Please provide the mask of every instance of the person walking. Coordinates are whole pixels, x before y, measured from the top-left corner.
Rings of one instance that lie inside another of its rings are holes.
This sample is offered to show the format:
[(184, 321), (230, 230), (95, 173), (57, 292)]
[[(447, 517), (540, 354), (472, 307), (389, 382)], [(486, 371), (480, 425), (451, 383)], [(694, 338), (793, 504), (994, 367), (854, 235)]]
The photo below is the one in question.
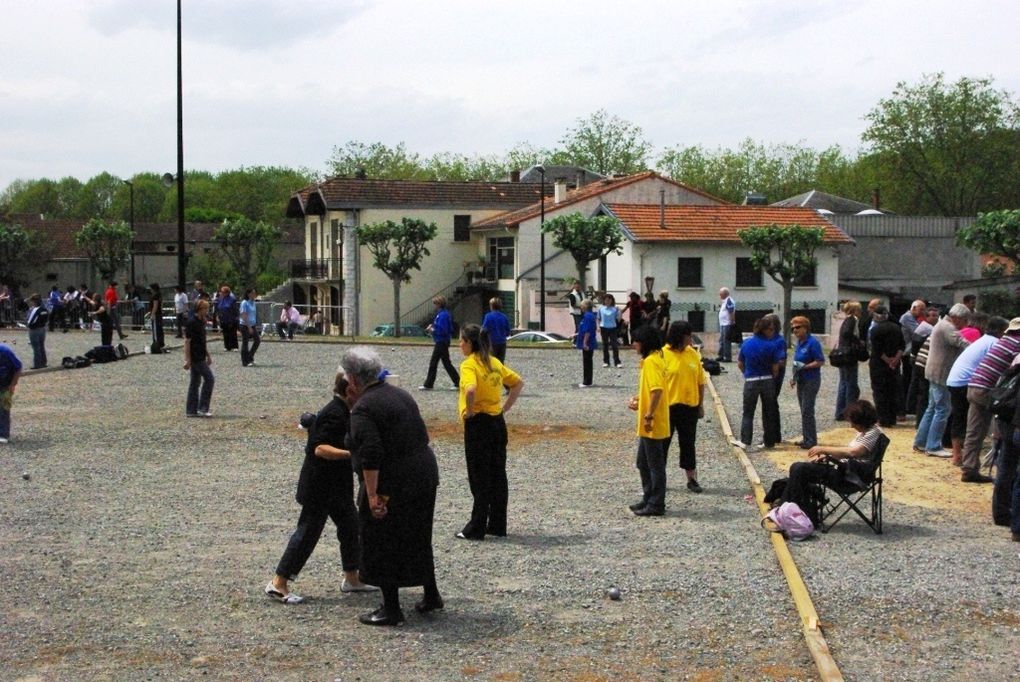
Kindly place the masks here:
[(162, 297), (161, 289), (158, 283), (151, 283), (150, 288), (149, 312), (151, 332), (151, 353), (158, 354), (165, 352), (165, 339), (163, 322)]
[(597, 310), (597, 320), (602, 339), (603, 357), (603, 367), (610, 368), (610, 350), (611, 348), (614, 365), (618, 368), (622, 366), (619, 354), (619, 338), (618, 334), (621, 321), (621, 313), (615, 304), (615, 297), (611, 294), (605, 294), (602, 304)]
[(199, 299), (195, 305), (195, 315), (187, 322), (184, 349), (184, 369), (190, 371), (190, 381), (187, 392), (186, 417), (211, 417), (210, 404), (215, 381), (211, 368), (212, 358), (208, 351), (206, 340), (206, 321), (210, 305), (208, 299)]
[(673, 433), (677, 435), (679, 450), (679, 466), (686, 473), (688, 490), (694, 493), (700, 493), (704, 490), (697, 481), (696, 440), (698, 420), (704, 417), (704, 392), (707, 379), (701, 360), (701, 355), (693, 345), (693, 331), (690, 323), (684, 320), (677, 320), (669, 326), (663, 351), (666, 367), (670, 430), (670, 438), (666, 446), (666, 460)]
[[(471, 515), (466, 525), (455, 536), (460, 539), (483, 540), (486, 535), (504, 537), (507, 533), (508, 482), (506, 468), (508, 438), (505, 415), (515, 403), (523, 388), (524, 383), (520, 376), (492, 355), (487, 330), (474, 324), (468, 324), (461, 330), (460, 349), (465, 359), (461, 362), (458, 412), (464, 427), (464, 445), (469, 484), (473, 500)], [(510, 389), (504, 402), (500, 403), (504, 386)]]
[(106, 312), (109, 316), (112, 329), (116, 330), (121, 341), (128, 336), (122, 330), (120, 314), (118, 308), (119, 300), (117, 292), (117, 281), (110, 281), (102, 299), (105, 301)]
[(242, 338), (241, 355), (242, 367), (255, 366), (255, 354), (260, 345), (260, 332), (258, 327), (257, 312), (255, 301), (257, 295), (255, 288), (247, 288), (244, 293), (244, 298), (240, 305), (240, 326)]
[(449, 349), (453, 333), (453, 321), (446, 307), (446, 297), (438, 294), (432, 301), (436, 309), (435, 317), (432, 324), (425, 329), (433, 336), (434, 345), (425, 382), (418, 389), (423, 390), (433, 390), (439, 363), (442, 362), (444, 368), (452, 382), (452, 388), (457, 389), (459, 384), (460, 378), (450, 359)]
[(26, 323), (28, 329), (30, 344), (33, 351), (33, 360), (32, 369), (40, 369), (47, 366), (47, 357), (45, 347), (48, 317), (48, 312), (43, 305), (39, 294), (35, 293), (28, 298), (29, 309), (27, 314)]
[(639, 501), (628, 507), (637, 516), (663, 516), (665, 512), (665, 500), (667, 480), (666, 467), (666, 452), (670, 437), (669, 398), (667, 394), (666, 369), (661, 335), (654, 325), (643, 325), (632, 333), (632, 347), (641, 358), (637, 394), (630, 398), (627, 408), (637, 412), (636, 433), (638, 437), (636, 465), (640, 475), (643, 495)]
[(597, 347), (596, 330), (596, 319), (592, 309), (592, 302), (585, 298), (580, 304), (582, 318), (575, 336), (575, 347), (582, 351), (582, 383), (578, 384), (578, 388), (590, 388), (593, 384), (593, 356)]
[(508, 318), (502, 311), (502, 300), (498, 297), (494, 297), (489, 300), (490, 311), (483, 318), (481, 326), (487, 333), (491, 343), (492, 355), (502, 363), (505, 361), (507, 340), (510, 335), (510, 324)]
[(791, 321), (791, 329), (796, 339), (791, 387), (795, 386), (802, 419), (802, 439), (796, 444), (803, 449), (809, 449), (817, 445), (817, 431), (815, 415), (815, 402), (821, 383), (821, 369), (826, 360), (819, 341), (811, 333), (810, 321), (805, 316), (795, 316)]
[(301, 603), (305, 599), (289, 590), (289, 582), (296, 579), (317, 545), (328, 517), (335, 525), (340, 548), (341, 564), (345, 576), (340, 587), (342, 593), (378, 591), (377, 587), (361, 582), (358, 569), (362, 557), (357, 512), (354, 502), (353, 471), (349, 452), (345, 443), (349, 429), (350, 413), (347, 393), (349, 385), (345, 374), (341, 368), (335, 375), (332, 400), (317, 413), (309, 426), (304, 459), (298, 481), (296, 499), (301, 508), (297, 525), (277, 566), (274, 576), (264, 591), (270, 598), (288, 605)]

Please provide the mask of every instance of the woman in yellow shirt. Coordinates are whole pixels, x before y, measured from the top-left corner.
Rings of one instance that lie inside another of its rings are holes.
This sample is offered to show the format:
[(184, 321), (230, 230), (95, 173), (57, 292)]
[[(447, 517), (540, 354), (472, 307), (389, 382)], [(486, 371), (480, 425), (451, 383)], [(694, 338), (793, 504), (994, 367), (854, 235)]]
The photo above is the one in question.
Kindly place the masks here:
[(666, 392), (666, 369), (660, 332), (652, 325), (644, 325), (634, 331), (632, 337), (632, 347), (641, 356), (638, 393), (629, 400), (628, 408), (637, 412), (637, 434), (639, 439), (636, 465), (640, 474), (643, 492), (641, 501), (629, 506), (636, 516), (663, 516), (665, 509), (666, 475), (665, 454), (670, 437), (669, 404)]
[[(694, 493), (704, 492), (697, 480), (695, 444), (698, 420), (704, 416), (703, 398), (706, 379), (699, 351), (692, 346), (693, 331), (689, 322), (680, 320), (671, 323), (666, 336), (666, 345), (663, 350), (666, 364), (669, 397), (670, 441), (673, 433), (677, 434), (680, 455), (679, 464), (687, 475), (687, 488)], [(667, 460), (669, 446), (667, 441)]]
[[(460, 348), (465, 358), (460, 367), (458, 410), (464, 425), (465, 454), (470, 488), (474, 501), (470, 520), (456, 536), (461, 539), (484, 540), (485, 534), (506, 537), (508, 494), (506, 463), (508, 438), (504, 414), (509, 411), (523, 388), (523, 381), (517, 373), (506, 367), (492, 355), (488, 332), (476, 324), (465, 324), (461, 331)], [(510, 389), (501, 405), (504, 386)]]

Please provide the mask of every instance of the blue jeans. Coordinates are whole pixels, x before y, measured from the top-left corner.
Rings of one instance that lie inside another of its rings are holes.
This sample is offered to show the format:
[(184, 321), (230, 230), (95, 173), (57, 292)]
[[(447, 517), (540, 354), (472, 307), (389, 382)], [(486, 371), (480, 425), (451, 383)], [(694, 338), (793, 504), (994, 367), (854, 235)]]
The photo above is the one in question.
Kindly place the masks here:
[(33, 352), (33, 362), (32, 369), (39, 369), (47, 366), (47, 358), (45, 348), (46, 326), (41, 327), (29, 330), (29, 339)]
[(820, 386), (821, 380), (820, 376), (812, 379), (805, 380), (798, 377), (796, 385), (798, 402), (800, 407), (802, 420), (802, 444), (813, 446), (817, 444), (817, 432), (815, 414), (815, 402)]
[(942, 446), (942, 439), (948, 420), (950, 409), (950, 394), (947, 386), (931, 381), (929, 385), (929, 402), (917, 430), (913, 446), (930, 451), (939, 450)]
[[(186, 414), (196, 414), (200, 412), (208, 412), (210, 408), (211, 397), (215, 381), (212, 371), (207, 362), (200, 362), (192, 361), (190, 371), (190, 381), (187, 394)], [(198, 389), (201, 383), (201, 393)]]
[(743, 408), (741, 424), (741, 441), (746, 445), (752, 445), (754, 415), (760, 398), (762, 405), (762, 418), (764, 429), (764, 445), (771, 447), (779, 441), (779, 435), (776, 431), (779, 422), (778, 407), (774, 379), (770, 378), (765, 380), (745, 381), (743, 391)]
[(835, 419), (844, 419), (843, 414), (847, 405), (858, 400), (860, 396), (860, 392), (858, 380), (859, 363), (855, 362), (852, 365), (838, 368), (839, 372), (839, 382), (837, 392), (835, 415)]
[(729, 340), (729, 336), (732, 325), (720, 325), (718, 351), (718, 355), (717, 356), (720, 361), (726, 361), (728, 362), (732, 360), (731, 353), (731, 344)]
[(664, 511), (665, 507), (666, 479), (666, 460), (665, 455), (670, 439), (656, 439), (639, 437), (636, 465), (639, 471), (643, 490), (642, 499), (647, 508), (657, 511)]

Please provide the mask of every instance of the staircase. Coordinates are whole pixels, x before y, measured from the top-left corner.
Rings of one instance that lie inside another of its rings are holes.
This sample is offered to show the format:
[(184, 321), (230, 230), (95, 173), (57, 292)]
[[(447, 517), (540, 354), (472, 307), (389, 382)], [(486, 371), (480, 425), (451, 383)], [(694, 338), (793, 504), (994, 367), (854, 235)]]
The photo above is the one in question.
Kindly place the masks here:
[(418, 325), (424, 328), (431, 324), (434, 317), (432, 299), (440, 295), (444, 296), (447, 300), (447, 309), (453, 311), (462, 300), (480, 292), (495, 291), (494, 283), (482, 281), (469, 281), (468, 274), (463, 273), (449, 285), (431, 295), (424, 301), (400, 316), (400, 325)]

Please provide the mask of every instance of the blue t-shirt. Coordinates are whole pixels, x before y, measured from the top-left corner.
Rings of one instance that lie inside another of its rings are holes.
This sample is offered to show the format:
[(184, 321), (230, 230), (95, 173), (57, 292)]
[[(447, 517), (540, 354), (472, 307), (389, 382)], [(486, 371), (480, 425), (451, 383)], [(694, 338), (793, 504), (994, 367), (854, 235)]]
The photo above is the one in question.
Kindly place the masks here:
[[(772, 376), (772, 365), (777, 363), (785, 357), (785, 352), (773, 340), (756, 334), (744, 340), (738, 355), (738, 361), (744, 361), (744, 377), (748, 378), (764, 376)], [(782, 336), (778, 337), (782, 342)]]
[(15, 374), (22, 369), (22, 364), (10, 347), (4, 344), (0, 344), (0, 390), (5, 390), (10, 384)]
[(216, 305), (220, 322), (226, 324), (233, 324), (236, 320), (236, 310), (235, 306), (237, 299), (232, 293), (227, 296), (219, 298)]
[(620, 314), (619, 310), (615, 305), (611, 306), (606, 306), (604, 305), (599, 307), (598, 312), (598, 322), (601, 327), (608, 329), (617, 328)]
[(507, 338), (510, 334), (510, 327), (508, 319), (501, 311), (490, 311), (484, 317), (482, 321), (482, 327), (487, 330), (491, 344), (496, 345), (501, 345), (507, 343)]
[[(822, 350), (820, 342), (813, 336), (809, 334), (805, 337), (804, 342), (798, 341), (795, 350), (794, 361), (805, 364), (816, 361), (825, 362), (825, 357)], [(814, 379), (820, 379), (820, 367), (808, 369), (800, 369), (797, 374), (798, 379), (802, 379), (806, 381)]]
[(452, 324), (452, 319), (448, 311), (444, 308), (440, 308), (433, 322), (432, 335), (435, 343), (450, 343), (453, 331)]
[(240, 305), (240, 320), (242, 325), (249, 326), (255, 326), (257, 322), (256, 309), (255, 303), (248, 299), (244, 299)]
[(583, 349), (583, 340), (586, 333), (589, 339), (588, 350), (595, 350), (598, 346), (596, 331), (596, 318), (593, 312), (589, 311), (584, 313), (580, 322), (575, 340), (575, 347), (579, 349)]

